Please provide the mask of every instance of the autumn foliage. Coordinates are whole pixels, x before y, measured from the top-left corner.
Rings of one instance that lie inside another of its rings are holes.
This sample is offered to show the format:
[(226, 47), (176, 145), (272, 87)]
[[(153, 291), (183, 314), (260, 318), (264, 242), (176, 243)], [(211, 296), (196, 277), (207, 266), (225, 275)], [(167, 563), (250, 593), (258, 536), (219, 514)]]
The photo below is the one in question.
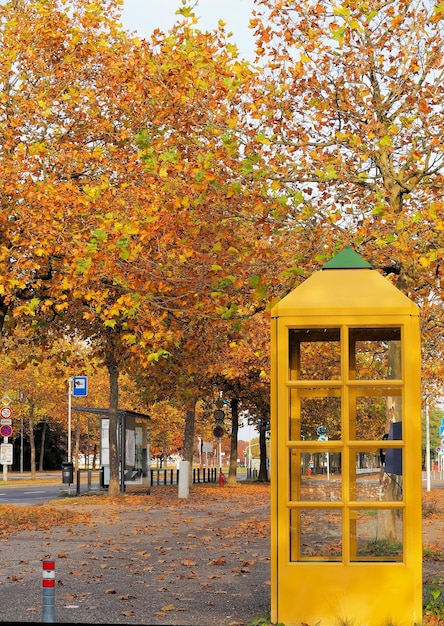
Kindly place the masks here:
[[(131, 397), (132, 409), (147, 410), (158, 401), (174, 405), (164, 418), (177, 410), (193, 441), (191, 417), (199, 400), (211, 404), (222, 394), (262, 424), (268, 423), (269, 311), (273, 304), (348, 243), (421, 306), (424, 392), (432, 404), (442, 391), (442, 166), (443, 4), (401, 0), (357, 2), (256, 0), (250, 23), (256, 42), (256, 58), (247, 63), (221, 23), (213, 32), (201, 31), (195, 10), (185, 3), (178, 10), (177, 24), (166, 34), (157, 29), (145, 39), (127, 33), (120, 24), (121, 3), (117, 0), (10, 0), (0, 5), (0, 204), (0, 326), (10, 349), (26, 345), (28, 356), (9, 362), (8, 385), (17, 391), (21, 383), (15, 367), (52, 358), (53, 376), (65, 380), (78, 367), (97, 379), (96, 405), (109, 405), (114, 437), (118, 408)], [(116, 442), (112, 440), (111, 490), (118, 482)], [(130, 378), (134, 385), (128, 395), (122, 389)]]

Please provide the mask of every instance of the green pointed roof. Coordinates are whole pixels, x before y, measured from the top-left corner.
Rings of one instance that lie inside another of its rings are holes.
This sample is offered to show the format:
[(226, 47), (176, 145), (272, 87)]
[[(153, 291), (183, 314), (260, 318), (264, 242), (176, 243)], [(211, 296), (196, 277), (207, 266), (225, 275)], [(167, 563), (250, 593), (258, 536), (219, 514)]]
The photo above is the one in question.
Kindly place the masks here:
[(373, 269), (372, 265), (366, 261), (358, 254), (354, 251), (350, 245), (347, 245), (334, 257), (323, 266), (321, 270), (338, 269), (360, 269), (367, 268)]

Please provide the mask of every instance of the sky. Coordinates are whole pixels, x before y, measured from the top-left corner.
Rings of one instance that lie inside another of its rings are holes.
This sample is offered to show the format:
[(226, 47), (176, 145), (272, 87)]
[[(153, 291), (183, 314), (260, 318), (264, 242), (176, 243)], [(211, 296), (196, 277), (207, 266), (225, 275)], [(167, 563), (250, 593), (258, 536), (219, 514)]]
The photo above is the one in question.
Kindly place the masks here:
[[(253, 60), (254, 52), (253, 34), (249, 27), (249, 23), (254, 5), (254, 0), (199, 0), (194, 10), (199, 19), (198, 28), (203, 31), (216, 29), (220, 18), (226, 23), (226, 31), (234, 34), (229, 40), (238, 46), (241, 56), (249, 60)], [(176, 14), (176, 10), (183, 5), (181, 0), (124, 0), (122, 16), (122, 22), (125, 28), (136, 33), (142, 37), (148, 37), (156, 27), (163, 31), (167, 32), (180, 17)], [(192, 0), (188, 4), (193, 5)]]

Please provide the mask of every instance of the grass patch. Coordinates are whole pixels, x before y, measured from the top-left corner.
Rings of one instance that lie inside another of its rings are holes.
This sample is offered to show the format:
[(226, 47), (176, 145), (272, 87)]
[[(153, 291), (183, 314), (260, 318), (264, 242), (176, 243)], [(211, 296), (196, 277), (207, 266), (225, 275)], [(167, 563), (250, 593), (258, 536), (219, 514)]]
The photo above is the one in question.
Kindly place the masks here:
[(391, 557), (399, 556), (402, 552), (402, 543), (391, 541), (387, 539), (374, 539), (361, 546), (358, 551), (359, 556)]
[[(433, 618), (440, 620), (444, 617), (444, 576), (439, 576), (430, 581), (432, 582), (424, 584), (423, 602), (424, 614), (428, 619), (427, 623), (434, 623)], [(438, 624), (443, 622), (437, 621), (436, 623)]]

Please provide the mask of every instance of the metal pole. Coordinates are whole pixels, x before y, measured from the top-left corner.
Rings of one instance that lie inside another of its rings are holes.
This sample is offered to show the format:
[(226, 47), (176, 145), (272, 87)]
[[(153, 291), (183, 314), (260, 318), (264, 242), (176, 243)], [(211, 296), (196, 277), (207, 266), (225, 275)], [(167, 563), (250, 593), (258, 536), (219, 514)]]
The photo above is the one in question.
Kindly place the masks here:
[(24, 434), (23, 430), (24, 428), (23, 419), (23, 415), (21, 415), (21, 435), (20, 456), (20, 473), (23, 473), (24, 469), (24, 449), (23, 451), (24, 443)]
[(427, 487), (427, 491), (431, 491), (431, 478), (430, 455), (430, 431), (429, 414), (428, 403), (427, 401), (425, 406), (426, 420), (426, 467)]
[(73, 379), (70, 377), (68, 380), (68, 462), (71, 462), (71, 425), (72, 405), (72, 387)]
[(42, 564), (43, 569), (42, 572), (43, 577), (42, 580), (42, 622), (49, 623), (54, 623), (55, 621), (55, 561), (43, 561)]
[[(3, 481), (7, 482), (8, 470), (8, 466), (5, 458), (5, 462), (3, 465)], [(3, 439), (3, 443), (6, 444), (8, 444), (8, 437), (4, 437)]]

